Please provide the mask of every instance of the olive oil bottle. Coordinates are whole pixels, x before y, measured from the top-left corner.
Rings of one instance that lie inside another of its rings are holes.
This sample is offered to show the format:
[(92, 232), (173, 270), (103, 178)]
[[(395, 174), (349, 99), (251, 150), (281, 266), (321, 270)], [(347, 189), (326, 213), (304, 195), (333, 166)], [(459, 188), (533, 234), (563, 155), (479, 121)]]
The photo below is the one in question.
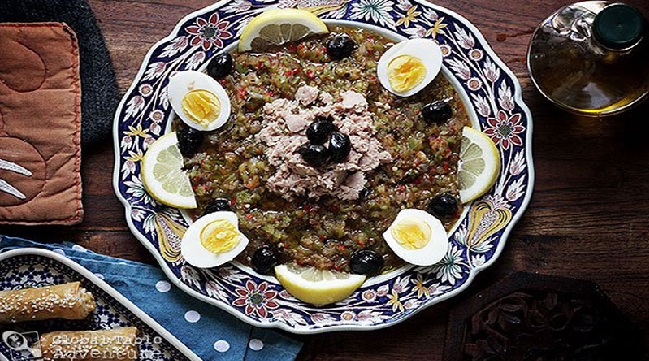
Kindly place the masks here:
[(560, 9), (539, 25), (533, 36), (528, 53), (528, 67), (533, 81), (541, 93), (557, 105), (578, 114), (589, 116), (603, 116), (615, 114), (627, 109), (640, 102), (649, 95), (649, 39), (647, 22), (638, 10), (626, 4), (601, 1), (587, 1), (573, 4)]

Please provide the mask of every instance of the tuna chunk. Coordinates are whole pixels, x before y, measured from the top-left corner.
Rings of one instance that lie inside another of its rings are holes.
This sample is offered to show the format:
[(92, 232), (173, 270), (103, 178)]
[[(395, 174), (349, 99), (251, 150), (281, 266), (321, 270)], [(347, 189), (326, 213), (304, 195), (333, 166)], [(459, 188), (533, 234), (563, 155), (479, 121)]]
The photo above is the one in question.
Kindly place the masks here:
[(286, 123), (285, 123), (287, 127), (290, 132), (295, 133), (304, 130), (308, 126), (309, 122), (305, 116), (301, 115), (289, 114), (284, 117)]
[[(296, 92), (294, 101), (279, 99), (264, 106), (262, 129), (256, 136), (258, 140), (265, 143), (268, 147), (266, 154), (270, 165), (275, 168), (275, 173), (267, 181), (268, 188), (288, 200), (293, 200), (297, 197), (308, 197), (314, 199), (329, 195), (345, 200), (354, 200), (359, 198), (359, 194), (367, 182), (365, 173), (372, 171), (381, 165), (392, 161), (391, 155), (383, 149), (381, 142), (376, 137), (376, 131), (372, 122), (373, 115), (368, 109), (367, 101), (363, 95), (352, 91), (343, 92), (339, 100), (335, 101), (331, 95), (309, 86), (303, 86)], [(305, 135), (305, 128), (318, 116), (331, 116), (334, 123), (342, 133), (349, 135), (352, 146), (350, 153), (345, 162), (328, 164), (320, 168), (315, 168), (305, 162), (297, 150), (308, 141)]]
[(344, 182), (340, 186), (339, 197), (344, 200), (355, 200), (359, 198), (360, 191), (365, 187), (366, 181), (364, 173), (360, 172), (356, 172), (351, 175), (347, 176)]
[(302, 105), (307, 106), (311, 104), (318, 99), (319, 92), (317, 88), (309, 86), (303, 86), (298, 88), (295, 95), (295, 99)]
[(341, 94), (342, 98), (342, 102), (340, 103), (340, 107), (347, 110), (353, 110), (357, 112), (360, 112), (366, 109), (368, 105), (366, 99), (362, 94), (351, 91), (347, 91)]
[(333, 103), (333, 98), (330, 93), (322, 92), (319, 97), (320, 101), (325, 104), (329, 105)]

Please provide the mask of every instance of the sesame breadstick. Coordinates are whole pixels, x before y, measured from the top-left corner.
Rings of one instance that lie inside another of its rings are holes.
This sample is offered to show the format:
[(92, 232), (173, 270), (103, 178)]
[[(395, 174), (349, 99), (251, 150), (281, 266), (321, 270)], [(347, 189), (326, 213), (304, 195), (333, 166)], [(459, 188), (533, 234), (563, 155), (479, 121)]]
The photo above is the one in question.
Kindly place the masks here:
[(19, 290), (0, 291), (0, 323), (11, 323), (36, 320), (41, 320), (57, 318), (66, 319), (82, 319), (86, 317), (97, 307), (92, 294), (81, 287), (80, 282), (71, 283), (35, 288), (27, 288)]

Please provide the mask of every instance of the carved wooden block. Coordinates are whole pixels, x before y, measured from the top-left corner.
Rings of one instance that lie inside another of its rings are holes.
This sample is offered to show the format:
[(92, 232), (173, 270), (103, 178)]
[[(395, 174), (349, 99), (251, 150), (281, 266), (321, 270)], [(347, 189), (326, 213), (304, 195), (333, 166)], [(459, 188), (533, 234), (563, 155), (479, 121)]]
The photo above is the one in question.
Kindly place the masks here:
[(448, 327), (444, 361), (498, 361), (611, 360), (639, 361), (647, 359), (642, 336), (597, 286), (592, 282), (559, 277), (517, 272), (453, 308)]

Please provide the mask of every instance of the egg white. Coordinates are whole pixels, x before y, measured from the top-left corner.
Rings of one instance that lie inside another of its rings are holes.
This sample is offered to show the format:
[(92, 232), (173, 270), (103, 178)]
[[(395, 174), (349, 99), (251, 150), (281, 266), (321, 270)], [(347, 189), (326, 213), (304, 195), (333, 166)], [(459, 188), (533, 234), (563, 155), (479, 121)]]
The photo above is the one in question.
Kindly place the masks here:
[[(377, 67), (377, 75), (382, 86), (392, 93), (402, 97), (408, 97), (417, 93), (427, 86), (440, 73), (443, 58), (440, 46), (433, 40), (417, 38), (399, 42), (386, 51), (379, 60)], [(420, 58), (426, 69), (426, 75), (420, 83), (408, 91), (402, 92), (398, 92), (393, 89), (388, 78), (388, 66), (393, 59), (402, 55), (407, 55)]]
[[(238, 218), (234, 212), (226, 211), (220, 211), (204, 215), (196, 220), (187, 230), (184, 235), (181, 242), (181, 253), (184, 258), (190, 265), (201, 268), (209, 268), (219, 266), (234, 259), (239, 254), (244, 250), (249, 243), (249, 239), (242, 233), (238, 230)], [(201, 243), (200, 236), (201, 232), (209, 223), (219, 219), (224, 219), (234, 224), (241, 237), (238, 244), (231, 250), (219, 254), (215, 254), (206, 249)]]
[[(206, 74), (196, 71), (180, 71), (171, 76), (168, 86), (168, 96), (173, 109), (186, 124), (195, 129), (202, 131), (211, 131), (222, 127), (228, 119), (231, 113), (231, 106), (229, 98), (223, 87), (215, 80)], [(219, 99), (221, 109), (218, 117), (207, 126), (204, 126), (195, 122), (186, 114), (182, 108), (182, 101), (185, 95), (194, 90), (206, 90), (212, 93)]]
[[(448, 236), (441, 221), (425, 211), (414, 209), (404, 209), (399, 213), (390, 227), (383, 233), (383, 237), (387, 243), (397, 256), (409, 263), (419, 266), (430, 266), (440, 261), (446, 255), (448, 248)], [(423, 247), (419, 249), (407, 249), (401, 246), (398, 242), (392, 235), (391, 230), (393, 226), (405, 218), (414, 218), (422, 221), (430, 227), (431, 231), (431, 237), (428, 243)]]

